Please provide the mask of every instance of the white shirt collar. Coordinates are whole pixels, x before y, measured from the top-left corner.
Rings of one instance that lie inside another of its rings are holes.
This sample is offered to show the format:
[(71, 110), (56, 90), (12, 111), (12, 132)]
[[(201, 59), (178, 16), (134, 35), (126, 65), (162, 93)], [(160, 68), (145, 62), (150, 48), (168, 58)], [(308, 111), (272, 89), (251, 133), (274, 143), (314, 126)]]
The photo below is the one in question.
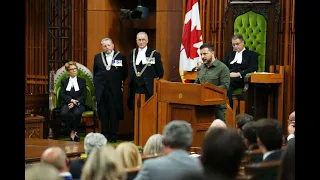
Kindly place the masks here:
[(268, 156), (278, 150), (271, 150), (273, 151), (269, 151), (264, 154), (263, 155), (263, 159), (264, 161), (267, 157)]
[(73, 79), (70, 75), (69, 80), (69, 82), (67, 86), (66, 91), (71, 91), (71, 88), (74, 87), (75, 91), (79, 91), (79, 88), (77, 80), (77, 76), (73, 77)]

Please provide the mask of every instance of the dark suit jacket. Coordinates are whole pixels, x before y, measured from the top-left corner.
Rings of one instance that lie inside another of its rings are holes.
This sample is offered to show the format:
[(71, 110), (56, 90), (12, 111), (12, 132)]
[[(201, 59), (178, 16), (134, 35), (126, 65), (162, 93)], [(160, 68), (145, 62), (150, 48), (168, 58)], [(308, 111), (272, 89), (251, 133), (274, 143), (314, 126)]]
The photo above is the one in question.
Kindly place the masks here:
[(74, 99), (79, 101), (80, 105), (85, 105), (86, 95), (86, 81), (84, 78), (78, 77), (77, 78), (78, 85), (79, 87), (79, 91), (74, 91), (74, 88), (71, 88), (71, 91), (66, 91), (67, 86), (69, 82), (69, 77), (68, 77), (61, 80), (61, 87), (59, 97), (61, 100), (61, 106), (69, 104), (71, 101), (71, 99)]
[(82, 171), (82, 169), (86, 161), (86, 159), (74, 159), (76, 160), (71, 160), (70, 163), (70, 170), (69, 170), (72, 175), (72, 178), (75, 179), (80, 179)]
[(282, 152), (282, 150), (276, 150), (276, 151), (268, 155), (263, 161), (263, 162), (267, 162), (271, 161), (280, 160)]
[(227, 65), (231, 73), (232, 72), (240, 72), (240, 73), (243, 78), (245, 77), (247, 73), (251, 73), (258, 70), (258, 55), (256, 52), (249, 50), (246, 48), (247, 49), (243, 51), (242, 56), (242, 62), (241, 64), (237, 64), (236, 61), (234, 64), (230, 64), (231, 61), (233, 61), (236, 54), (236, 51), (233, 51), (226, 55), (223, 62)]
[[(122, 87), (122, 81), (124, 82), (126, 79), (128, 75), (128, 69), (127, 60), (125, 56), (123, 54), (119, 53), (115, 58), (115, 60), (122, 60), (122, 67), (118, 67), (112, 66), (110, 70), (108, 72), (102, 61), (101, 53), (97, 53), (94, 58), (93, 73), (93, 78), (96, 94), (96, 99), (99, 109), (99, 104), (101, 100), (104, 91), (108, 88), (110, 93), (113, 98), (108, 98), (112, 100), (112, 104), (114, 104), (117, 108), (117, 109), (120, 114), (120, 119), (123, 119), (123, 106), (123, 93), (121, 89)], [(114, 50), (114, 54), (118, 53)], [(104, 54), (103, 52), (104, 56), (105, 58), (105, 52)]]
[[(163, 66), (160, 53), (156, 51), (153, 56), (155, 59), (155, 64), (151, 64), (153, 65), (147, 67), (146, 69), (143, 73), (141, 77), (145, 83), (147, 91), (149, 91), (147, 93), (151, 96), (153, 93), (153, 88), (154, 78), (162, 78), (164, 73)], [(128, 94), (129, 99), (134, 100), (135, 92), (135, 82), (136, 75), (133, 66), (133, 54), (134, 52), (135, 54), (135, 58), (137, 58), (138, 53), (138, 49), (137, 47), (133, 53), (134, 50), (133, 49), (130, 54), (129, 81), (129, 96)], [(147, 47), (146, 53), (146, 57), (150, 57), (151, 53), (154, 49)]]

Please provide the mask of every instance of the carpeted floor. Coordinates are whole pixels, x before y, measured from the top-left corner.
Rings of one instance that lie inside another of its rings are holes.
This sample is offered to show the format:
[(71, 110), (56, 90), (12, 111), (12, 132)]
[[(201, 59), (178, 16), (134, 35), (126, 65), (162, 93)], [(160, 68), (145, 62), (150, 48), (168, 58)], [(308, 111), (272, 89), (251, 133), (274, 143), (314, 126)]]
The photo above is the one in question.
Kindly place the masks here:
[[(116, 143), (112, 143), (108, 142), (107, 144), (114, 146), (116, 146), (122, 142), (128, 142), (128, 141), (120, 140), (119, 139)], [(80, 138), (80, 142), (84, 143), (82, 142), (84, 142), (85, 134), (86, 133), (78, 133), (78, 134)], [(62, 140), (67, 141), (71, 138), (68, 136), (64, 136), (62, 137), (61, 137), (57, 140)], [(132, 141), (130, 141), (130, 142), (134, 142)]]

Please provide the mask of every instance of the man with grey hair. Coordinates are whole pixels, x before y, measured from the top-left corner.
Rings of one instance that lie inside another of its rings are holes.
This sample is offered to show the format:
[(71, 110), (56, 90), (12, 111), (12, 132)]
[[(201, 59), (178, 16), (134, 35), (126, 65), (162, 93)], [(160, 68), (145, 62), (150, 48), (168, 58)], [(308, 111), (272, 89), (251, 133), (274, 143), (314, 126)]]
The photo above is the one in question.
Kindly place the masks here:
[(86, 157), (78, 159), (72, 160), (70, 164), (70, 173), (71, 173), (73, 178), (76, 179), (80, 179), (80, 178), (82, 171), (82, 167), (83, 167), (85, 163), (87, 158), (90, 154), (94, 148), (99, 148), (107, 144), (107, 140), (105, 136), (104, 135), (99, 133), (95, 133), (91, 132), (86, 135), (84, 141), (84, 147)]
[(103, 51), (95, 55), (94, 59), (93, 70), (93, 80), (94, 82), (98, 113), (99, 120), (101, 120), (101, 133), (105, 135), (109, 140), (111, 142), (117, 142), (117, 137), (116, 137), (119, 124), (119, 120), (124, 120), (123, 103), (123, 83), (126, 79), (128, 74), (128, 69), (126, 57), (119, 51), (114, 50), (114, 44), (110, 38), (105, 38), (101, 40), (101, 43)]
[(49, 164), (43, 163), (38, 163), (40, 164), (33, 165), (25, 170), (25, 180), (60, 180), (62, 179), (60, 175), (59, 176), (59, 171), (53, 166)]
[(157, 158), (146, 160), (142, 168), (137, 175), (136, 180), (152, 180), (175, 179), (180, 178), (184, 174), (188, 172), (193, 172), (200, 175), (202, 174), (202, 166), (200, 162), (197, 158), (190, 157), (188, 151), (192, 144), (193, 138), (193, 132), (192, 128), (190, 124), (182, 120), (174, 120), (167, 124), (163, 132), (163, 136), (164, 152), (166, 155)]
[(129, 92), (128, 96), (127, 103), (129, 109), (133, 110), (134, 105), (135, 93), (141, 94), (145, 94), (146, 97), (145, 102), (153, 95), (154, 81), (155, 78), (159, 79), (163, 77), (164, 72), (162, 63), (160, 53), (146, 45), (148, 44), (148, 37), (147, 33), (143, 32), (139, 32), (136, 36), (136, 42), (138, 47), (133, 49), (130, 53), (129, 85)]

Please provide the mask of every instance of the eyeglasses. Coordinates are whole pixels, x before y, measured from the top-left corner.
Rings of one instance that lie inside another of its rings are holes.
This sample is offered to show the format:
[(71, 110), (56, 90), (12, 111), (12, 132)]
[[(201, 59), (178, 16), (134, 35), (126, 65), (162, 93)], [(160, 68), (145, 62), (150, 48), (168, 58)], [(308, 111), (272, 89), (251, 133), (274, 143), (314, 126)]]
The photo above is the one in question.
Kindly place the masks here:
[(73, 69), (69, 69), (69, 71), (76, 70), (78, 69), (76, 68), (71, 68)]
[(236, 46), (237, 44), (237, 46), (241, 44), (239, 43), (232, 43), (232, 46)]
[(136, 41), (140, 41), (145, 42), (147, 40), (145, 39), (136, 39)]

